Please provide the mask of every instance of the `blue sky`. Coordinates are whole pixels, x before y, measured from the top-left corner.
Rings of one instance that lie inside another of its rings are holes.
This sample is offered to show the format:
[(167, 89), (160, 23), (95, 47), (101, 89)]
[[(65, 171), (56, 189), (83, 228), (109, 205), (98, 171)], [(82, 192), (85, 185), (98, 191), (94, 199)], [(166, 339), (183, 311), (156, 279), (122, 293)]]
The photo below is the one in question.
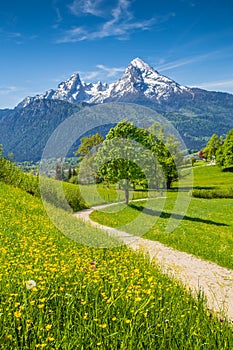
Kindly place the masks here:
[(0, 108), (12, 108), (26, 96), (31, 96), (57, 86), (58, 83), (68, 78), (74, 72), (79, 72), (82, 80), (95, 82), (99, 80), (109, 83), (119, 78), (130, 61), (135, 57), (139, 57), (148, 63), (161, 73), (184, 85), (191, 86), (198, 86), (202, 88), (233, 93), (233, 2), (229, 0), (153, 0), (20, 0), (10, 0), (1, 2), (0, 7)]

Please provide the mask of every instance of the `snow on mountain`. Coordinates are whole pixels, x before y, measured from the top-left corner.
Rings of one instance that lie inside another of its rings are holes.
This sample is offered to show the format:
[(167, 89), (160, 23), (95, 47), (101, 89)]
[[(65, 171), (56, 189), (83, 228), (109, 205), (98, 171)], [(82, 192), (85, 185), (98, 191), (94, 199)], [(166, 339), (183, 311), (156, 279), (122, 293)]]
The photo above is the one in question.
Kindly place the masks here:
[(55, 99), (64, 100), (73, 103), (84, 101), (92, 103), (99, 103), (123, 100), (125, 101), (139, 98), (147, 99), (156, 101), (158, 103), (168, 100), (170, 96), (186, 94), (193, 94), (192, 89), (181, 85), (169, 78), (160, 74), (145, 62), (139, 58), (135, 58), (129, 64), (121, 78), (114, 83), (109, 85), (99, 81), (96, 83), (86, 83), (80, 80), (80, 77), (78, 73), (71, 74), (71, 77), (64, 82), (61, 82), (55, 90), (52, 89), (45, 92), (34, 97), (26, 97), (17, 107), (24, 107), (35, 99)]
[(116, 82), (110, 85), (108, 90), (105, 91), (98, 94), (91, 99), (90, 102), (97, 103), (105, 102), (115, 100), (119, 100), (125, 97), (129, 97), (135, 95), (136, 98), (143, 97), (149, 99), (154, 99), (158, 101), (167, 100), (171, 96), (175, 94), (180, 94), (187, 93), (191, 94), (191, 89), (181, 85), (170, 79), (160, 74), (154, 69), (146, 63), (139, 58), (135, 58), (135, 59), (131, 61), (121, 78)]
[(43, 93), (37, 95), (33, 97), (26, 97), (23, 101), (18, 104), (17, 108), (24, 108), (30, 103), (35, 100), (44, 99), (56, 99), (66, 101), (73, 103), (84, 101), (88, 101), (94, 96), (100, 92), (104, 91), (108, 88), (108, 84), (99, 81), (96, 83), (86, 83), (80, 80), (80, 77), (78, 73), (73, 73), (70, 78), (63, 82), (61, 82), (55, 90), (51, 89)]

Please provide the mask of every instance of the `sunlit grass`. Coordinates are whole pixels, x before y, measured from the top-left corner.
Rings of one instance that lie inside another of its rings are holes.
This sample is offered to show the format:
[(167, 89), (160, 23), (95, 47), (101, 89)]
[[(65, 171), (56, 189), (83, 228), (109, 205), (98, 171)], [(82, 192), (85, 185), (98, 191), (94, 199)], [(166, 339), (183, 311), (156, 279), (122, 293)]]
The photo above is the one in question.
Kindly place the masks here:
[[(89, 349), (113, 350), (158, 349), (233, 349), (232, 330), (225, 321), (205, 310), (204, 301), (201, 296), (196, 300), (177, 282), (161, 274), (158, 269), (152, 266), (148, 259), (125, 248), (97, 249), (80, 244), (64, 235), (56, 229), (48, 217), (40, 200), (19, 190), (0, 183), (0, 293), (0, 348), (5, 350), (54, 349), (58, 350)], [(89, 234), (90, 226), (80, 222), (76, 234)]]
[[(101, 184), (79, 185), (79, 189), (82, 196), (85, 200), (90, 206), (100, 205), (105, 203), (118, 202), (125, 201), (125, 194), (124, 190), (118, 188), (118, 184), (111, 184), (107, 186), (102, 183)], [(129, 195), (130, 199), (137, 199), (151, 197), (155, 197), (159, 196), (159, 192), (150, 190), (150, 191), (139, 189), (141, 188), (136, 188), (135, 190), (131, 189)]]
[[(143, 211), (146, 202), (133, 202), (130, 206), (118, 211), (119, 207), (113, 207), (109, 208), (109, 212), (94, 211), (91, 215), (91, 219), (107, 226), (118, 227), (135, 235), (139, 235), (152, 240), (156, 240), (175, 248), (215, 262), (226, 267), (233, 268), (233, 199), (206, 199), (192, 198), (184, 217), (173, 210), (177, 199), (177, 192), (168, 192), (165, 202), (161, 204), (161, 199), (150, 200), (149, 205), (149, 210)], [(198, 186), (203, 188), (212, 186), (215, 187), (229, 188), (232, 184), (232, 173), (222, 173), (218, 167), (210, 166), (203, 166), (194, 169), (194, 186)], [(178, 221), (178, 227), (173, 231), (169, 233), (166, 230), (172, 214), (176, 214), (174, 222)], [(188, 190), (183, 195), (183, 200), (188, 200), (192, 193)]]
[(203, 188), (229, 188), (233, 187), (233, 173), (229, 172), (222, 172), (220, 167), (216, 166), (211, 166), (204, 164), (203, 166), (197, 167), (194, 166), (193, 170), (194, 172), (194, 187)]

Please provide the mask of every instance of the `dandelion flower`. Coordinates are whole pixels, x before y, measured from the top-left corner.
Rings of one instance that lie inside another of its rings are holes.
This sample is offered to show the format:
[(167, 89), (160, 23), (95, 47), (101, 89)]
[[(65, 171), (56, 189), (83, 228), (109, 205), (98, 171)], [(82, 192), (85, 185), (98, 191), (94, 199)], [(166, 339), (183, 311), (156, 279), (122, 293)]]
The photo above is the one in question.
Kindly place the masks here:
[(47, 340), (50, 341), (50, 342), (55, 340), (55, 338), (53, 337), (48, 337)]
[(12, 335), (10, 334), (6, 335), (5, 336), (5, 337), (7, 340), (12, 339)]
[(14, 311), (14, 315), (16, 318), (20, 318), (21, 316), (21, 312), (17, 311), (15, 313)]
[(107, 327), (107, 324), (102, 324), (99, 326), (103, 329)]
[(52, 325), (51, 324), (47, 324), (45, 328), (46, 328), (47, 331), (51, 329), (52, 327)]
[(26, 288), (29, 290), (35, 287), (36, 287), (36, 282), (33, 280), (28, 280), (26, 283)]

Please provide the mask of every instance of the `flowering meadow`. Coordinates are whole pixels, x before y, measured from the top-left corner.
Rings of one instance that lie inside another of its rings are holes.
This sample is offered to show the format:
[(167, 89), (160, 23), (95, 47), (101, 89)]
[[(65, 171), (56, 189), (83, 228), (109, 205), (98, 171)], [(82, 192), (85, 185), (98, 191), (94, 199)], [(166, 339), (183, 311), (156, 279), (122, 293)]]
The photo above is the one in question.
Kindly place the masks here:
[[(0, 183), (0, 290), (0, 349), (6, 350), (51, 349), (61, 350), (90, 349), (114, 350), (157, 349), (233, 349), (232, 328), (225, 319), (205, 309), (204, 299), (201, 294), (195, 299), (176, 281), (162, 274), (147, 258), (123, 247), (115, 248), (95, 248), (82, 245), (62, 234), (49, 219), (40, 199), (9, 185)], [(80, 222), (80, 231), (75, 234), (99, 235), (86, 224)]]

